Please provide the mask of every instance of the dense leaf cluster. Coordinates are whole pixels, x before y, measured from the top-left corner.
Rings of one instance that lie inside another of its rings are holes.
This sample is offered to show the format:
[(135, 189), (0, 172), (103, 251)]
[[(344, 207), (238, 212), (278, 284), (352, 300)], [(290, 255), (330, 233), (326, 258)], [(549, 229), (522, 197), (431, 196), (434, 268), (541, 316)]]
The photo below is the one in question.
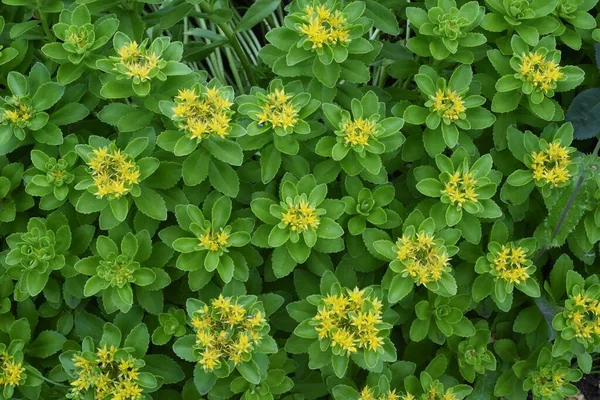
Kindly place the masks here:
[(598, 0), (166, 0), (1, 0), (0, 9), (0, 398), (9, 399), (139, 400), (143, 399), (430, 400), (528, 399), (559, 400), (577, 393), (576, 381), (598, 369), (600, 342), (600, 277), (596, 267), (600, 235), (600, 144), (596, 139), (600, 118), (600, 37)]

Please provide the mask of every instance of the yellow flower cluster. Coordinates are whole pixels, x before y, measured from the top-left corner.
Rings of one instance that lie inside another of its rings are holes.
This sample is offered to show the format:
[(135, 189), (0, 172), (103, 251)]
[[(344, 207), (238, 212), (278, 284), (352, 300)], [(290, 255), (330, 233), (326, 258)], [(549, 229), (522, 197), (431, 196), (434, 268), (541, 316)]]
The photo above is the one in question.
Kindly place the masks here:
[(305, 199), (301, 199), (297, 204), (288, 204), (287, 210), (283, 215), (281, 221), (293, 231), (303, 232), (309, 229), (316, 229), (319, 225), (320, 221), (315, 211), (315, 207), (309, 205)]
[(65, 42), (73, 45), (81, 49), (85, 48), (88, 44), (88, 34), (84, 27), (80, 27), (77, 32), (72, 32), (67, 35)]
[(220, 231), (213, 231), (209, 228), (207, 228), (205, 234), (199, 238), (200, 244), (202, 246), (207, 250), (214, 252), (218, 251), (223, 248), (227, 246), (227, 240), (229, 236), (226, 232), (221, 229)]
[(361, 392), (360, 391), (360, 396), (357, 400), (415, 400), (415, 397), (410, 394), (402, 395), (397, 394), (395, 390), (388, 391), (387, 393), (376, 396), (373, 394), (373, 390), (369, 386), (365, 386)]
[(447, 195), (452, 205), (462, 206), (466, 201), (477, 202), (477, 197), (478, 195), (476, 191), (477, 179), (470, 173), (462, 173), (458, 171), (451, 175), (449, 182), (445, 184), (445, 187), (443, 193)]
[(0, 118), (1, 122), (7, 121), (13, 125), (23, 125), (27, 123), (32, 118), (33, 114), (32, 108), (24, 103), (19, 99), (13, 96), (12, 101), (15, 105), (9, 106), (9, 109), (3, 109)]
[(140, 47), (135, 40), (125, 44), (118, 49), (119, 60), (126, 70), (125, 74), (129, 77), (138, 79), (143, 82), (151, 79), (151, 74), (154, 68), (158, 67), (160, 59), (158, 55), (152, 53), (148, 54), (146, 49)]
[(549, 144), (547, 149), (532, 154), (533, 160), (531, 166), (534, 179), (539, 182), (547, 181), (553, 188), (567, 183), (571, 178), (568, 167), (570, 163), (570, 156), (567, 148), (563, 146), (558, 142), (554, 142)]
[(231, 107), (233, 103), (229, 101), (223, 92), (217, 88), (207, 88), (205, 92), (198, 94), (195, 89), (191, 89), (181, 90), (175, 100), (175, 104), (173, 108), (174, 118), (179, 128), (191, 136), (192, 138), (200, 140), (213, 135), (221, 137), (227, 136), (230, 130), (230, 123), (232, 114)]
[(455, 91), (448, 89), (442, 90), (438, 89), (435, 95), (431, 97), (432, 106), (434, 111), (441, 111), (443, 117), (450, 120), (458, 120), (461, 114), (462, 114), (466, 111), (466, 107), (464, 105), (464, 99)]
[(365, 295), (365, 289), (361, 290), (354, 288), (353, 290), (345, 289), (345, 294), (335, 295), (328, 295), (322, 298), (322, 302), (313, 321), (317, 323), (316, 330), (320, 340), (330, 339), (332, 346), (340, 348), (346, 354), (356, 353), (359, 348), (377, 351), (383, 346), (383, 338), (379, 336), (380, 332), (377, 326), (382, 320), (382, 311), (383, 305), (379, 299)]
[(344, 142), (352, 147), (357, 146), (365, 146), (369, 144), (369, 140), (377, 135), (377, 125), (374, 121), (367, 119), (359, 118), (355, 120), (346, 120), (341, 123), (341, 129), (344, 136)]
[(17, 386), (23, 383), (25, 379), (25, 369), (21, 362), (16, 362), (14, 357), (10, 355), (5, 351), (0, 355), (1, 364), (0, 367), (0, 385), (5, 387), (10, 386)]
[(575, 331), (575, 337), (583, 339), (590, 339), (594, 335), (600, 335), (600, 302), (584, 294), (578, 294), (574, 296), (570, 296), (570, 299), (573, 300), (574, 306), (572, 310), (569, 310), (567, 317), (570, 323), (570, 325)]
[(552, 365), (546, 365), (540, 370), (533, 373), (532, 375), (532, 379), (534, 386), (534, 393), (543, 396), (547, 396), (548, 398), (560, 396), (564, 385), (569, 383), (566, 374), (569, 370), (565, 368), (560, 368), (556, 370), (553, 370)]
[(269, 123), (274, 127), (290, 128), (295, 126), (298, 121), (298, 112), (290, 100), (292, 96), (285, 93), (284, 89), (275, 89), (274, 91), (266, 95), (266, 101), (261, 104), (261, 112), (257, 115), (260, 124)]
[(457, 396), (449, 390), (446, 390), (444, 393), (443, 386), (441, 390), (438, 386), (431, 386), (429, 390), (423, 395), (423, 399), (430, 400), (458, 400)]
[(564, 76), (560, 66), (555, 62), (551, 60), (547, 61), (544, 55), (537, 52), (535, 53), (529, 52), (528, 54), (524, 54), (521, 56), (521, 60), (519, 72), (527, 82), (531, 82), (536, 88), (540, 89), (546, 93), (554, 88), (557, 82), (563, 78)]
[(78, 398), (84, 396), (89, 390), (93, 391), (94, 399), (99, 400), (107, 398), (114, 400), (138, 400), (142, 399), (143, 388), (138, 384), (139, 372), (139, 367), (136, 366), (136, 359), (129, 355), (124, 358), (117, 359), (115, 356), (117, 349), (115, 346), (105, 346), (99, 348), (92, 359), (85, 357), (81, 354), (76, 354), (72, 360), (77, 370), (77, 379), (71, 382), (71, 386), (70, 397)]
[(131, 156), (122, 152), (118, 149), (112, 149), (108, 147), (104, 147), (93, 150), (93, 156), (88, 163), (94, 183), (97, 189), (96, 194), (99, 198), (106, 196), (113, 196), (118, 198), (127, 193), (131, 190), (132, 185), (138, 184), (140, 176), (140, 170)]
[(415, 280), (417, 284), (421, 285), (437, 281), (442, 278), (442, 273), (449, 269), (449, 262), (450, 258), (444, 248), (435, 243), (434, 237), (424, 232), (420, 232), (410, 235), (404, 235), (396, 241), (397, 253), (397, 257), (404, 265), (410, 276)]
[(522, 283), (530, 277), (528, 270), (526, 253), (525, 249), (511, 245), (502, 245), (501, 250), (493, 256), (492, 266), (497, 273), (498, 277), (510, 283)]
[(300, 25), (296, 28), (299, 32), (305, 35), (308, 41), (312, 43), (312, 48), (317, 49), (321, 48), (325, 45), (331, 46), (339, 43), (345, 45), (350, 42), (349, 27), (345, 16), (340, 10), (333, 10), (322, 4), (306, 6), (301, 17), (306, 22)]
[(199, 361), (204, 370), (211, 371), (220, 366), (221, 362), (231, 361), (235, 364), (247, 361), (251, 356), (254, 346), (260, 342), (263, 337), (262, 328), (267, 324), (263, 314), (259, 309), (248, 310), (234, 299), (220, 295), (218, 299), (213, 299), (210, 306), (206, 305), (201, 309), (195, 312), (191, 321), (196, 333), (196, 342), (195, 347), (201, 354)]

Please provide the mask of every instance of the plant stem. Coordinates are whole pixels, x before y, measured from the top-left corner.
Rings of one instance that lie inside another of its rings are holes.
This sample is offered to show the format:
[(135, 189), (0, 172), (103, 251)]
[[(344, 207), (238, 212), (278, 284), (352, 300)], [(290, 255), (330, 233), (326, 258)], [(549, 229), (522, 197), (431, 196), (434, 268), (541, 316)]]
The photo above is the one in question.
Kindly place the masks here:
[(54, 36), (51, 30), (50, 29), (46, 16), (42, 10), (41, 11), (41, 7), (40, 0), (36, 0), (36, 1), (38, 16), (42, 24), (43, 29), (47, 38), (49, 42), (53, 42), (54, 40)]
[[(550, 244), (557, 235), (572, 206), (582, 187), (585, 180), (585, 175), (586, 173), (584, 165), (581, 172), (578, 180), (573, 192), (568, 200), (564, 210), (563, 210), (555, 227), (553, 231), (550, 240)], [(540, 250), (536, 256), (533, 262), (537, 262), (547, 249), (549, 244), (545, 244)], [(597, 156), (600, 149), (600, 140), (598, 140), (592, 154), (593, 156)]]
[[(246, 54), (244, 52), (234, 32), (228, 23), (217, 23), (217, 24), (229, 41), (231, 46), (236, 54), (237, 57), (240, 61), (246, 75), (248, 82), (253, 86), (257, 85), (257, 82), (254, 76), (251, 65)], [(212, 8), (204, 1), (200, 1), (200, 8), (209, 14), (213, 12)]]
[(31, 366), (27, 365), (25, 367), (26, 370), (34, 375), (39, 378), (53, 385), (64, 388), (69, 388), (69, 386), (59, 383), (45, 377), (38, 371), (34, 369)]

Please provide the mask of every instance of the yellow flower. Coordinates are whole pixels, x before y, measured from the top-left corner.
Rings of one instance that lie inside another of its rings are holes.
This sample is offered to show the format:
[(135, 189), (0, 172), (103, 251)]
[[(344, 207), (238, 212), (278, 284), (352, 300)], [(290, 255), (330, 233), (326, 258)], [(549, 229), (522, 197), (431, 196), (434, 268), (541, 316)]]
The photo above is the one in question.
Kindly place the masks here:
[(1, 353), (0, 378), (0, 385), (7, 386), (18, 386), (24, 382), (25, 378), (24, 371), (25, 373), (25, 368), (21, 362), (16, 362), (14, 357), (10, 355), (6, 352)]
[(360, 393), (360, 396), (358, 400), (377, 400), (377, 399), (373, 394), (371, 390), (372, 389), (367, 386), (366, 385)]
[[(374, 395), (372, 390), (369, 386), (365, 386), (361, 392), (360, 391), (360, 396), (357, 400), (400, 400), (400, 396), (396, 392), (395, 390), (388, 391), (387, 393), (376, 396)], [(411, 400), (407, 397), (402, 398), (404, 399)]]
[(31, 106), (25, 104), (21, 98), (14, 96), (16, 97), (12, 97), (11, 102), (4, 106), (8, 108), (0, 109), (0, 122), (7, 122), (12, 125), (18, 125), (22, 126), (28, 122), (32, 117), (34, 111)]
[(306, 40), (312, 43), (312, 49), (317, 49), (321, 48), (325, 45), (332, 46), (338, 44), (346, 45), (350, 42), (349, 27), (346, 16), (340, 11), (327, 8), (323, 3), (319, 5), (310, 5), (305, 7), (300, 17), (305, 22), (301, 24), (297, 24), (296, 29), (305, 36)]
[(234, 104), (228, 100), (227, 95), (222, 89), (214, 88), (208, 88), (203, 92), (197, 93), (195, 89), (182, 89), (175, 98), (175, 102), (173, 108), (173, 119), (180, 130), (184, 131), (190, 138), (201, 140), (210, 136), (226, 137), (229, 133), (232, 114), (231, 107)]
[(314, 207), (308, 204), (306, 200), (302, 199), (296, 204), (287, 204), (287, 210), (283, 215), (281, 221), (293, 231), (303, 232), (309, 229), (316, 229), (319, 225), (320, 221), (318, 216), (316, 215)]
[(148, 54), (146, 48), (142, 48), (134, 41), (123, 44), (117, 51), (119, 56), (118, 60), (125, 68), (125, 75), (131, 78), (135, 78), (143, 82), (151, 79), (151, 74), (158, 65), (160, 60), (160, 57), (152, 53)]
[(111, 399), (134, 400), (141, 400), (143, 391), (142, 387), (138, 384), (139, 374), (139, 369), (136, 365), (136, 359), (131, 356), (124, 358), (120, 358), (123, 356), (116, 356), (118, 349), (114, 346), (103, 346), (96, 351), (94, 360), (89, 360), (80, 354), (76, 354), (72, 359), (76, 368), (76, 379), (71, 382), (70, 397), (79, 398), (87, 397), (86, 394), (88, 390), (93, 390), (96, 399), (105, 399), (108, 395)]
[[(262, 311), (254, 309), (250, 310), (238, 303), (236, 299), (225, 297), (221, 294), (218, 298), (213, 299), (210, 306), (206, 305), (194, 313), (191, 323), (196, 332), (196, 341), (194, 347), (200, 352), (199, 364), (207, 371), (211, 371), (216, 368), (224, 361), (231, 361), (235, 363), (243, 362), (253, 350), (255, 345), (261, 341), (263, 337), (262, 331), (266, 324)], [(246, 314), (251, 311), (251, 315)]]
[(338, 347), (348, 354), (357, 352), (359, 348), (376, 351), (383, 346), (383, 339), (377, 326), (381, 323), (382, 317), (381, 302), (376, 298), (372, 299), (365, 294), (365, 290), (353, 289), (354, 290), (344, 289), (345, 293), (337, 295), (330, 294), (322, 298), (322, 303), (313, 319), (317, 324), (315, 328), (320, 341), (327, 338), (331, 339), (332, 345)]
[(495, 254), (492, 263), (492, 267), (497, 273), (498, 278), (502, 279), (510, 283), (524, 283), (529, 277), (526, 253), (525, 249), (510, 244), (508, 245), (502, 245), (501, 250)]
[(223, 249), (227, 247), (227, 240), (230, 236), (222, 229), (219, 231), (213, 231), (209, 228), (207, 228), (205, 234), (199, 238), (200, 245), (206, 249), (212, 252), (216, 252)]
[(462, 115), (464, 118), (464, 113), (467, 109), (464, 105), (464, 99), (455, 91), (448, 89), (442, 90), (438, 89), (435, 95), (431, 96), (431, 99), (433, 111), (441, 112), (443, 117), (452, 121), (458, 120)]
[(539, 89), (546, 93), (555, 88), (557, 82), (563, 79), (565, 75), (561, 70), (561, 67), (552, 60), (546, 60), (545, 56), (539, 53), (534, 53), (530, 52), (527, 54), (522, 53), (519, 72), (525, 81), (532, 83), (534, 87)]
[(462, 173), (457, 170), (450, 178), (449, 182), (445, 184), (445, 187), (443, 191), (449, 198), (451, 204), (460, 207), (467, 201), (477, 202), (478, 195), (476, 191), (477, 179), (470, 173)]
[(129, 155), (117, 149), (113, 149), (106, 147), (93, 150), (93, 155), (88, 163), (94, 183), (96, 187), (96, 195), (101, 198), (107, 195), (113, 197), (118, 198), (129, 192), (134, 184), (139, 183), (140, 171), (137, 165)]
[(548, 183), (553, 187), (559, 187), (569, 182), (571, 178), (568, 168), (571, 162), (568, 148), (556, 141), (549, 144), (547, 148), (539, 152), (533, 152), (531, 155), (533, 160), (531, 166), (533, 177), (537, 182)]
[(424, 232), (420, 232), (410, 235), (404, 235), (396, 241), (397, 253), (397, 257), (403, 264), (408, 274), (414, 279), (417, 284), (421, 285), (437, 281), (442, 277), (443, 272), (450, 270), (449, 265), (450, 258), (443, 246), (438, 245), (435, 241), (433, 236)]
[(600, 301), (592, 298), (582, 293), (577, 293), (579, 294), (569, 296), (569, 298), (573, 304), (573, 308), (568, 310), (566, 314), (569, 324), (575, 330), (575, 337), (582, 339), (591, 339), (593, 335), (600, 335)]
[(344, 137), (344, 143), (348, 144), (352, 147), (359, 146), (367, 146), (370, 139), (377, 136), (377, 125), (374, 121), (367, 119), (359, 118), (354, 120), (346, 120), (341, 122), (341, 131)]
[(261, 112), (257, 115), (260, 124), (269, 123), (274, 127), (293, 128), (298, 121), (298, 112), (290, 100), (292, 96), (285, 93), (284, 89), (275, 89), (274, 91), (266, 95), (266, 101), (261, 101)]
[(101, 347), (97, 350), (96, 355), (99, 360), (100, 364), (103, 366), (110, 364), (114, 361), (114, 357), (116, 350), (117, 350), (115, 346), (112, 345), (108, 347), (106, 346)]

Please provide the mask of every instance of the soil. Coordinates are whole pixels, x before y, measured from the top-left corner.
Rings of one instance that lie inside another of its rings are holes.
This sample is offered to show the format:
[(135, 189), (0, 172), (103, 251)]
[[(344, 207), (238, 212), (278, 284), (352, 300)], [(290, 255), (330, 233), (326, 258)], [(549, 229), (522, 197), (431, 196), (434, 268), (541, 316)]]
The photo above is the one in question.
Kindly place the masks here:
[(600, 374), (592, 374), (590, 375), (585, 375), (576, 385), (584, 396), (584, 400), (600, 400)]

